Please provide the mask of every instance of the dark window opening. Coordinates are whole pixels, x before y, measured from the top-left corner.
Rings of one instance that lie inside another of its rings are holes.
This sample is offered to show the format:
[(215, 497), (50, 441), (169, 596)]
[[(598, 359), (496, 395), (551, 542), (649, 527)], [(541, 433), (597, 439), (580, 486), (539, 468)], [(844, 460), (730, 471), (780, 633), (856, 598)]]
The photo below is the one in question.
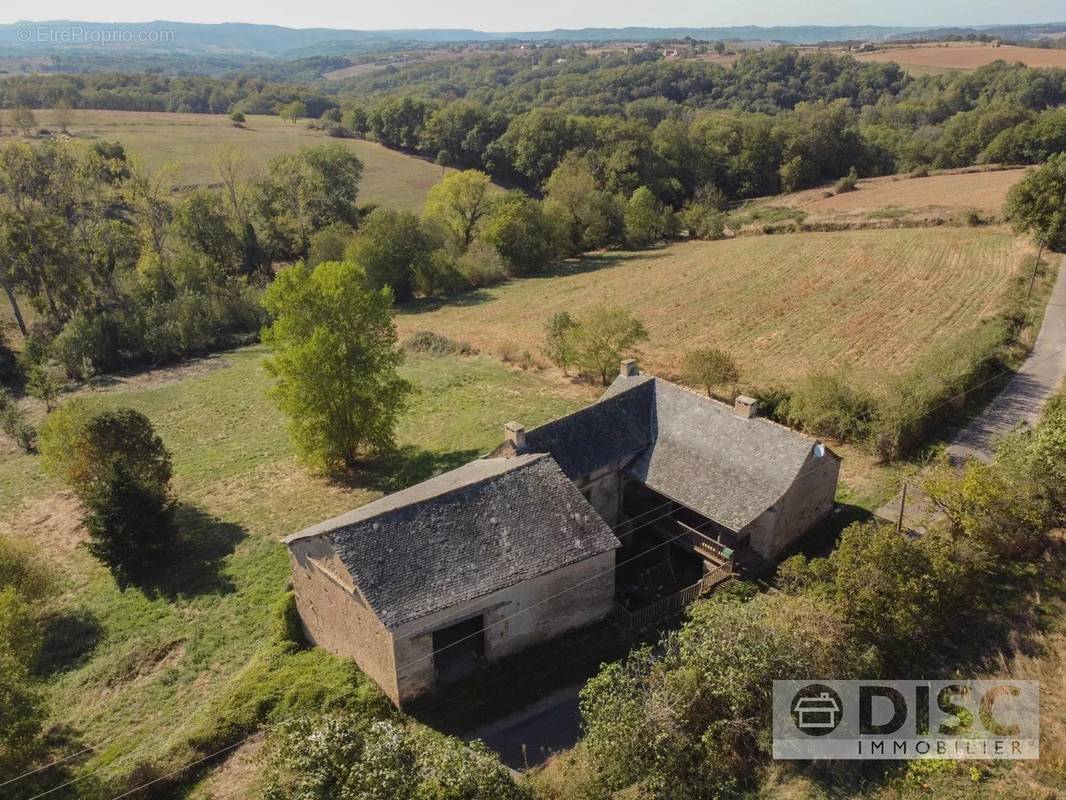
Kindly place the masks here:
[(434, 664), (437, 680), (446, 683), (468, 676), (478, 669), (484, 661), (484, 623), (482, 615), (473, 618), (433, 632), (432, 641)]

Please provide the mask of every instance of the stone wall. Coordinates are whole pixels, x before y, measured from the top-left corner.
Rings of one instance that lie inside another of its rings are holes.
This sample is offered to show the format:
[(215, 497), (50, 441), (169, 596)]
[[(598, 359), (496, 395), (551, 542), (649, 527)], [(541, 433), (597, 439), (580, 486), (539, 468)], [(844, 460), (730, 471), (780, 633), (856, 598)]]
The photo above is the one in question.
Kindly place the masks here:
[(398, 693), (401, 703), (433, 688), (434, 668), (432, 654), (432, 632), (483, 614), (485, 657), (490, 661), (512, 654), (532, 645), (547, 641), (563, 632), (589, 624), (608, 616), (613, 606), (615, 552), (611, 551), (568, 566), (553, 572), (446, 610), (401, 627), (395, 631), (395, 656), (398, 667)]
[(750, 534), (750, 546), (763, 558), (775, 560), (808, 531), (824, 519), (833, 510), (840, 466), (840, 459), (826, 448), (824, 456), (816, 457), (812, 448), (796, 480), (782, 498), (741, 532)]
[(394, 702), (399, 703), (393, 638), (354, 589), (349, 574), (327, 543), (316, 536), (292, 542), (289, 546), (296, 603), (308, 640), (339, 656), (352, 658), (367, 675), (371, 677)]

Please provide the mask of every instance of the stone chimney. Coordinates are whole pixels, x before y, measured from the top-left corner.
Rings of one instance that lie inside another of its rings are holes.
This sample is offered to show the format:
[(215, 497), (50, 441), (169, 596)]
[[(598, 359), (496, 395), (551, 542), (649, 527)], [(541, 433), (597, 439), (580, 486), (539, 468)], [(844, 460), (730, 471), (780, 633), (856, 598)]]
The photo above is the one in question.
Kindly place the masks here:
[(504, 425), (505, 440), (517, 451), (525, 446), (525, 429), (523, 425), (512, 420)]
[(745, 419), (757, 416), (757, 401), (753, 398), (743, 395), (739, 395), (735, 398), (734, 409), (734, 413), (738, 416), (745, 418)]
[(621, 377), (631, 377), (638, 376), (640, 373), (636, 360), (631, 358), (622, 360), (619, 373)]

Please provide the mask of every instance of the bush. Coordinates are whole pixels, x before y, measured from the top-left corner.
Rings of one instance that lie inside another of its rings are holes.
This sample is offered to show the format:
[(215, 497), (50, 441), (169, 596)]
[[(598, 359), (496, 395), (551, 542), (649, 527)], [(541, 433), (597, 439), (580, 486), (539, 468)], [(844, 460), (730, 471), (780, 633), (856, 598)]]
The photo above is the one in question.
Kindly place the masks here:
[(924, 166), (919, 166), (914, 169), (909, 173), (909, 177), (913, 179), (920, 178), (924, 178), (929, 176), (930, 172), (928, 167)]
[(507, 274), (504, 263), (498, 252), (488, 243), (478, 240), (473, 243), (462, 256), (457, 259), (456, 266), (459, 273), (464, 277), (471, 287), (478, 288), (495, 285), (506, 280)]
[(879, 393), (875, 400), (876, 409), (871, 424), (871, 445), (877, 454), (887, 460), (903, 457), (924, 441), (928, 432), (953, 411), (954, 401), (963, 402), (966, 392), (989, 378), (1002, 364), (1004, 349), (1013, 339), (1012, 324), (1003, 318), (988, 321), (927, 353), (915, 362), (907, 372), (891, 380)]
[(837, 194), (845, 193), (853, 191), (857, 189), (858, 176), (854, 167), (852, 167), (847, 175), (839, 179), (834, 186), (834, 192)]
[(965, 211), (964, 217), (966, 224), (972, 227), (976, 227), (985, 224), (985, 221), (981, 214), (980, 210), (976, 208), (970, 208)]
[(457, 268), (455, 260), (445, 249), (439, 249), (432, 252), (427, 258), (421, 259), (414, 264), (412, 270), (412, 280), (414, 291), (425, 297), (452, 293), (469, 289), (470, 284), (467, 278)]
[(25, 410), (14, 400), (6, 389), (0, 389), (0, 429), (18, 446), (26, 452), (30, 452), (36, 447), (37, 435), (33, 427), (27, 422)]
[(468, 342), (459, 342), (431, 331), (424, 330), (415, 332), (403, 342), (403, 347), (406, 351), (437, 356), (452, 355), (468, 355), (475, 352)]
[(798, 384), (789, 399), (786, 418), (788, 423), (815, 435), (831, 437), (844, 441), (854, 441), (864, 438), (869, 428), (873, 406), (871, 398), (853, 386), (842, 373), (816, 373), (807, 377)]
[(42, 468), (48, 473), (69, 483), (73, 483), (73, 468), (78, 450), (78, 442), (95, 413), (93, 406), (83, 398), (73, 398), (48, 415), (42, 424), (39, 433), (41, 461)]

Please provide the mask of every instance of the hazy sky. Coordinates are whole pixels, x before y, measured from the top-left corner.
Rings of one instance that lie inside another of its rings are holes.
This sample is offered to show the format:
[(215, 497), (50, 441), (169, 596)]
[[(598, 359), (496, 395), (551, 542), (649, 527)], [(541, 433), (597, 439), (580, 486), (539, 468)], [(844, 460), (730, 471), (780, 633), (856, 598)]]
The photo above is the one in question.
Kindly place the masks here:
[(178, 4), (154, 0), (43, 0), (35, 4), (6, 3), (0, 18), (7, 23), (29, 18), (37, 20), (142, 21), (162, 19), (195, 22), (253, 22), (298, 27), (323, 27), (369, 29), (402, 28), (473, 28), (488, 31), (591, 27), (653, 26), (816, 25), (865, 24), (938, 26), (1060, 21), (1066, 18), (1066, 4), (1061, 0), (898, 0), (893, 2), (860, 0), (674, 0), (637, 3), (614, 0), (383, 0), (312, 0), (308, 2), (263, 2), (259, 0), (186, 0)]

